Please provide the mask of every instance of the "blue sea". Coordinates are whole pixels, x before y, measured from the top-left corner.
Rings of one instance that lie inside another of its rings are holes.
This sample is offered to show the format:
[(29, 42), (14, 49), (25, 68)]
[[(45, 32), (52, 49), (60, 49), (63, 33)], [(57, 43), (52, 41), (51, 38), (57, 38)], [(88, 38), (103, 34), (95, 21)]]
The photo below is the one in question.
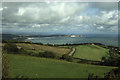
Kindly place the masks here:
[(29, 38), (25, 40), (30, 41), (37, 43), (52, 44), (64, 44), (69, 43), (73, 44), (80, 43), (101, 43), (107, 45), (115, 46), (118, 47), (118, 37), (29, 37)]

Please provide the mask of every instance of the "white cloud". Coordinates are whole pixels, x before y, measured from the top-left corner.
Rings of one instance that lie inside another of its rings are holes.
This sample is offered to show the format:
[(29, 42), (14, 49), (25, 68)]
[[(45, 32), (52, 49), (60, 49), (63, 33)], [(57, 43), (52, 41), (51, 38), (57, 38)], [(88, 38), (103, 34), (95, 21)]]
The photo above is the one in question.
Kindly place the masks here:
[(60, 22), (63, 23), (69, 20), (70, 18), (70, 16), (69, 16), (65, 18), (64, 17), (61, 21), (60, 19)]
[(0, 11), (4, 10), (2, 9), (4, 8), (0, 8)]
[(17, 15), (21, 15), (22, 16), (25, 12), (26, 11), (22, 8), (19, 8)]
[(104, 27), (103, 26), (99, 26), (99, 27), (96, 28), (98, 29), (103, 29)]
[(33, 24), (32, 27), (35, 28), (39, 28), (42, 27), (38, 24)]
[[(4, 10), (3, 12), (3, 16), (4, 18), (5, 16), (5, 20), (16, 22), (16, 21), (19, 22), (32, 22), (47, 23), (57, 23), (61, 21), (62, 19), (63, 21), (61, 22), (67, 21), (65, 20), (69, 19), (69, 16), (73, 16), (76, 15), (77, 12), (81, 12), (85, 10), (88, 5), (89, 4), (85, 4), (69, 3), (56, 3), (58, 4), (54, 3), (48, 4), (47, 5), (44, 3), (43, 2), (44, 6), (43, 7), (42, 3), (32, 3), (34, 4), (30, 4), (25, 6), (21, 6), (16, 8), (16, 11), (12, 11), (12, 10), (14, 9), (10, 8), (10, 12), (11, 10), (12, 12), (9, 14), (4, 14), (5, 13), (9, 12), (7, 11), (9, 10)], [(9, 20), (10, 15), (11, 16), (14, 18), (11, 18), (11, 20)], [(14, 15), (15, 17), (13, 17)]]
[[(3, 3), (3, 8), (1, 8), (1, 11), (3, 11), (3, 17), (2, 15), (3, 23), (3, 27), (8, 28), (14, 28), (14, 27), (18, 28), (22, 31), (23, 30), (27, 30), (24, 28), (29, 28), (29, 32), (30, 30), (30, 29), (35, 31), (35, 29), (39, 32), (46, 31), (50, 31), (50, 30), (54, 31), (58, 31), (71, 30), (72, 33), (72, 30), (77, 30), (78, 32), (81, 31), (81, 32), (88, 31), (94, 32), (96, 29), (96, 33), (98, 31), (103, 31), (108, 30), (114, 31), (118, 29), (114, 26), (117, 26), (118, 20), (118, 10), (117, 12), (116, 7), (117, 6), (113, 5), (117, 3), (96, 3), (95, 4), (91, 3), (66, 3), (58, 2), (60, 3), (54, 2), (47, 2), (45, 3)], [(95, 9), (97, 11), (94, 11)], [(93, 10), (94, 12), (92, 13)], [(110, 6), (111, 5), (113, 6)], [(90, 11), (91, 10), (91, 13)]]

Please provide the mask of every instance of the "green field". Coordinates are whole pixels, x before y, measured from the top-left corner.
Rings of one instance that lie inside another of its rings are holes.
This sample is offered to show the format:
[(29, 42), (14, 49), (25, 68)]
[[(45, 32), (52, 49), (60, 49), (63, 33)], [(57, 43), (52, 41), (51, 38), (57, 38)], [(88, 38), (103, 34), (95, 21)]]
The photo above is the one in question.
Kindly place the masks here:
[(11, 54), (7, 54), (10, 64), (10, 73), (11, 77), (22, 76), (26, 77), (26, 78), (30, 77), (28, 78), (87, 78), (89, 73), (94, 73), (94, 75), (99, 75), (97, 76), (103, 77), (104, 73), (106, 73), (110, 71), (112, 69), (116, 67), (100, 66), (92, 65), (76, 63), (71, 63), (66, 61), (60, 60), (51, 59), (45, 58), (40, 58), (36, 57), (26, 56)]
[(96, 45), (81, 45), (76, 47), (76, 51), (73, 56), (74, 57), (84, 59), (90, 60), (101, 61), (101, 59), (104, 55), (104, 57), (108, 57), (109, 55), (108, 54), (109, 50)]

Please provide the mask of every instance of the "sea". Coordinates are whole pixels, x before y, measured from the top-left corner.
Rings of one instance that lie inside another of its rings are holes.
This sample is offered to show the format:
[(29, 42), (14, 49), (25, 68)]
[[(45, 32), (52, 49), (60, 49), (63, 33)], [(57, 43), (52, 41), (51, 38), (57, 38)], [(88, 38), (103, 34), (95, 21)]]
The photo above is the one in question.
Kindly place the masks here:
[(64, 37), (30, 37), (25, 40), (30, 41), (32, 42), (35, 43), (52, 44), (66, 44), (67, 43), (72, 44), (87, 43), (100, 43), (105, 45), (118, 47), (118, 37), (68, 37), (64, 36), (66, 37), (62, 36)]

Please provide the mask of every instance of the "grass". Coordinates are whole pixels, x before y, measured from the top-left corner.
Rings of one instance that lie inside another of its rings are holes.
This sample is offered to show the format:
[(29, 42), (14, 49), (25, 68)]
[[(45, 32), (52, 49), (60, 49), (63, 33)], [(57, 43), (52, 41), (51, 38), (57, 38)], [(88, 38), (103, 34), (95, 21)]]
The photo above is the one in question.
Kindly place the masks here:
[(44, 50), (25, 50), (29, 53), (39, 53), (46, 52)]
[(73, 48), (75, 46), (60, 46), (58, 47), (65, 48)]
[(26, 50), (29, 55), (34, 56), (39, 54), (40, 53), (46, 52), (43, 50)]
[(29, 78), (27, 77), (32, 78), (87, 78), (89, 73), (94, 73), (94, 75), (99, 75), (97, 76), (103, 77), (104, 73), (106, 73), (110, 71), (112, 69), (116, 67), (100, 66), (84, 64), (72, 63), (66, 61), (60, 60), (51, 59), (45, 58), (40, 58), (36, 57), (26, 56), (11, 54), (7, 54), (8, 58), (9, 58), (10, 66), (10, 73), (12, 78), (16, 77), (17, 76), (23, 76)]
[(76, 47), (76, 51), (73, 56), (73, 57), (85, 59), (90, 60), (101, 61), (101, 59), (104, 55), (104, 57), (108, 57), (109, 55), (108, 54), (109, 50), (96, 45), (81, 45)]
[(23, 44), (25, 43), (21, 44), (23, 43), (18, 43), (17, 46), (20, 47), (25, 48), (23, 49), (28, 50), (29, 48), (29, 50), (33, 49), (38, 50), (49, 51), (60, 55), (67, 54), (72, 50), (64, 48), (50, 46), (39, 45), (35, 44)]

